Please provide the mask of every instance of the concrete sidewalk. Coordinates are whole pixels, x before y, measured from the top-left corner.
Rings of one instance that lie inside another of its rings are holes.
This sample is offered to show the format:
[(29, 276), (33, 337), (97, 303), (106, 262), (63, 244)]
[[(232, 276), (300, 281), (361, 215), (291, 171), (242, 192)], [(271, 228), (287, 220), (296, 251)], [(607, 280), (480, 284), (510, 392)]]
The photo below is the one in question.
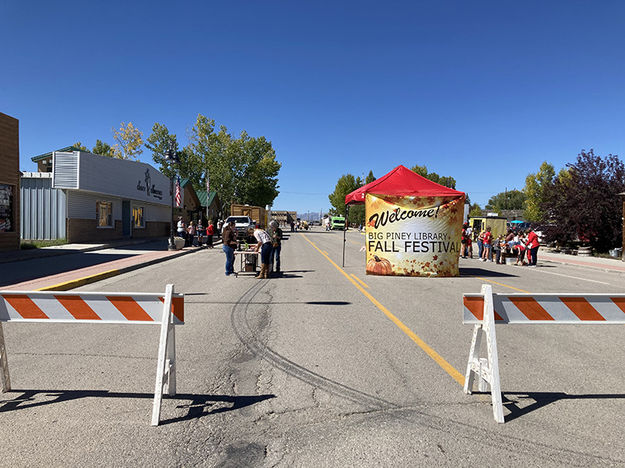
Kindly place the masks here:
[(12, 251), (5, 251), (0, 254), (0, 263), (4, 263), (51, 257), (82, 252), (87, 252), (106, 249), (132, 245), (137, 245), (162, 240), (166, 243), (168, 238), (157, 238), (128, 239), (104, 243), (80, 243), (64, 244), (46, 247), (30, 249), (24, 249)]
[[(54, 290), (61, 291), (68, 290), (150, 265), (168, 260), (204, 249), (199, 247), (187, 247), (177, 251), (171, 251), (164, 249), (147, 250), (143, 253), (124, 258), (114, 260), (50, 275), (2, 286), (1, 289), (26, 291), (41, 290)], [(113, 244), (69, 244), (47, 248), (61, 251), (58, 255), (86, 252), (121, 247), (125, 245), (139, 244), (135, 242), (131, 244), (121, 242)], [(19, 266), (22, 260), (30, 260), (50, 256), (47, 254), (14, 260)]]
[(621, 272), (625, 273), (625, 263), (621, 259), (597, 257), (588, 257), (559, 253), (548, 251), (543, 251), (539, 248), (538, 255), (538, 263), (545, 262), (553, 262), (577, 266), (599, 269), (608, 271)]

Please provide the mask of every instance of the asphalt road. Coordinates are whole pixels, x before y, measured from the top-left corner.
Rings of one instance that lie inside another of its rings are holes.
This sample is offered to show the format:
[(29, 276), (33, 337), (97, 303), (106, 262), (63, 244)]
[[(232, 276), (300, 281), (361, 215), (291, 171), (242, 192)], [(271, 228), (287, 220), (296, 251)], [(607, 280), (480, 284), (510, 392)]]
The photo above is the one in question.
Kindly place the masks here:
[[(549, 263), (533, 269), (462, 260), (460, 278), (409, 278), (365, 276), (362, 234), (348, 232), (345, 268), (341, 268), (342, 232), (314, 231), (290, 234), (282, 249), (284, 277), (258, 281), (249, 274), (236, 278), (223, 275), (224, 256), (220, 249), (205, 250), (83, 287), (90, 291), (163, 291), (167, 283), (175, 283), (176, 291), (185, 293), (185, 325), (177, 328), (178, 396), (164, 400), (161, 427), (149, 426), (159, 327), (114, 325), (4, 324), (13, 391), (0, 396), (0, 435), (4, 441), (0, 465), (23, 466), (190, 466), (614, 466), (625, 465), (623, 434), (625, 366), (623, 326), (497, 326), (497, 335), (506, 425), (493, 422), (489, 395), (464, 395), (456, 375), (465, 373), (472, 328), (461, 324), (461, 297), (464, 292), (479, 292), (482, 284), (492, 284), (494, 292), (625, 292), (622, 274)], [(427, 345), (447, 363), (441, 366), (422, 349)]]

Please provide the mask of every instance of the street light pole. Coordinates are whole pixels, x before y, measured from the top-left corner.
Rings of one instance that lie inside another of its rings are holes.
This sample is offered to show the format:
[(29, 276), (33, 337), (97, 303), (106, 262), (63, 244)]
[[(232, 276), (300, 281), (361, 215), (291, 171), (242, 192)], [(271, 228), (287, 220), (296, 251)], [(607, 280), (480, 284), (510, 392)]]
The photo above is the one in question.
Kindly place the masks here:
[[(174, 186), (175, 170), (170, 179), (171, 210), (170, 223), (170, 232), (168, 250), (176, 250), (174, 239)], [(178, 158), (176, 152), (171, 144), (165, 156), (165, 160), (169, 163), (171, 169), (173, 170), (173, 166), (178, 163)]]

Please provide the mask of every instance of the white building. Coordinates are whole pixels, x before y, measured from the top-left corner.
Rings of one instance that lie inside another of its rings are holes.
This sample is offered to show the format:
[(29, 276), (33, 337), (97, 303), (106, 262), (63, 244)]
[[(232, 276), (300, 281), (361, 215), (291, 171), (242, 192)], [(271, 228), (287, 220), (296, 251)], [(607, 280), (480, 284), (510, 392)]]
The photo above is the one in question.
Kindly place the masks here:
[[(64, 232), (68, 242), (82, 242), (101, 241), (134, 237), (148, 237), (167, 236), (169, 232), (171, 213), (170, 180), (150, 165), (145, 163), (102, 156), (80, 151), (56, 151), (32, 158), (41, 168), (46, 168), (51, 174), (45, 178), (39, 177), (39, 194), (33, 189), (29, 191), (28, 184), (24, 184), (23, 195), (30, 200), (23, 214), (27, 217), (24, 222), (25, 233), (32, 233), (29, 238), (46, 238), (47, 232)], [(65, 229), (43, 229), (41, 234), (33, 227), (45, 224), (47, 210), (63, 214)], [(64, 205), (51, 208), (47, 200), (53, 199)], [(44, 179), (49, 179), (48, 187), (40, 185)], [(54, 196), (54, 191), (62, 191), (64, 196)], [(24, 178), (34, 178), (34, 174), (25, 173)], [(46, 190), (50, 191), (46, 197)]]

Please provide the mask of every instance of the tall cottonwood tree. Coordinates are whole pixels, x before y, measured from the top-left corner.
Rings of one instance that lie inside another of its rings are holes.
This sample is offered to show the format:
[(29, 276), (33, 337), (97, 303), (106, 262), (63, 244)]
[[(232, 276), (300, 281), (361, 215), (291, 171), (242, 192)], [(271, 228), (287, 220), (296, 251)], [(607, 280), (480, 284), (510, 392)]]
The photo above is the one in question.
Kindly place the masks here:
[(208, 170), (210, 181), (210, 185), (219, 195), (227, 211), (231, 203), (240, 203), (260, 206), (271, 205), (278, 194), (278, 175), (282, 164), (276, 160), (276, 154), (270, 141), (263, 137), (252, 137), (243, 130), (237, 139), (230, 134), (225, 126), (220, 126), (219, 131), (215, 132), (215, 120), (199, 114), (191, 131), (190, 143), (185, 149), (199, 173), (194, 174), (193, 183), (201, 187), (205, 185), (205, 178)]
[[(270, 141), (263, 137), (253, 137), (243, 131), (238, 138), (234, 138), (223, 125), (216, 129), (214, 120), (199, 114), (191, 130), (189, 144), (179, 151), (176, 135), (171, 133), (164, 124), (155, 123), (145, 145), (152, 153), (154, 161), (159, 164), (163, 173), (170, 177), (177, 171), (181, 177), (190, 179), (195, 189), (205, 190), (207, 174), (210, 179), (210, 188), (218, 193), (225, 213), (229, 212), (230, 203), (239, 203), (260, 206), (271, 205), (278, 194), (278, 175), (281, 165), (276, 159), (276, 154)], [(174, 167), (164, 159), (169, 148), (173, 148), (178, 156), (180, 162)]]

